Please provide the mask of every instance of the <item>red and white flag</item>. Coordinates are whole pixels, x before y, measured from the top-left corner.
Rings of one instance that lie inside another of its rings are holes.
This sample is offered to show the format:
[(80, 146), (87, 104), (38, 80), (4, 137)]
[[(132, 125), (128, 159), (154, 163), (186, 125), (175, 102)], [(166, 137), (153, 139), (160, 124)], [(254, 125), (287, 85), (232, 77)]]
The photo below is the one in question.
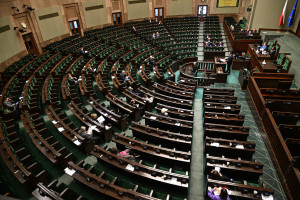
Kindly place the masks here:
[(279, 26), (280, 26), (284, 24), (286, 11), (288, 0), (286, 0), (285, 4), (282, 11), (279, 22)]

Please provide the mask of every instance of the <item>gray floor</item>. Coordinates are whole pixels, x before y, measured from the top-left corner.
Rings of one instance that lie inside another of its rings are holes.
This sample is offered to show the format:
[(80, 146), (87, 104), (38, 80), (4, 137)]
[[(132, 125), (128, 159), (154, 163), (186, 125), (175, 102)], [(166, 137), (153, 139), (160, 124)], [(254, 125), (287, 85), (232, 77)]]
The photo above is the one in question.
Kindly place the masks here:
[(202, 115), (203, 117), (202, 110), (202, 99), (195, 99), (194, 102), (194, 122), (193, 129), (192, 150), (191, 154), (192, 152), (191, 166), (190, 173), (189, 192), (188, 196), (190, 200), (197, 199), (199, 200), (204, 199), (205, 193), (204, 176), (203, 147), (203, 132)]
[(295, 75), (295, 82), (299, 87), (300, 85), (300, 67), (299, 69), (300, 61), (300, 50), (299, 52), (300, 46), (300, 40), (298, 37), (291, 33), (287, 34), (286, 32), (281, 32), (277, 33), (276, 31), (265, 31), (261, 32), (263, 39), (268, 40), (267, 38), (277, 37), (278, 41), (278, 45), (279, 43), (281, 47), (280, 49), (280, 53), (290, 53), (292, 54), (287, 56), (293, 61), (290, 68), (289, 73), (294, 73)]

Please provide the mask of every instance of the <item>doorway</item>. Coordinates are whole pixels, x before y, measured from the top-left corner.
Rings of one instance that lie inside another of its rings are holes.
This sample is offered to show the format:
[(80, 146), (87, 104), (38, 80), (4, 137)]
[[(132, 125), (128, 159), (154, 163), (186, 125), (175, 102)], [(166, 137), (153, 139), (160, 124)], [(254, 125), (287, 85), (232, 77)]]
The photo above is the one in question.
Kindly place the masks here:
[(163, 22), (164, 16), (164, 8), (155, 8), (154, 11), (154, 15), (156, 19), (157, 17), (159, 21)]
[(79, 23), (78, 20), (73, 20), (75, 21), (69, 21), (69, 25), (72, 35), (80, 34), (79, 29), (80, 31), (79, 27)]
[(121, 12), (116, 12), (118, 13), (112, 13), (113, 19), (114, 26), (115, 25), (123, 26), (122, 17), (122, 16)]
[(33, 53), (37, 55), (37, 48), (33, 38), (33, 33), (27, 33), (29, 34), (22, 35), (24, 43), (28, 52), (29, 53)]
[(203, 17), (207, 16), (208, 6), (206, 5), (199, 5), (198, 8), (197, 16), (199, 17)]

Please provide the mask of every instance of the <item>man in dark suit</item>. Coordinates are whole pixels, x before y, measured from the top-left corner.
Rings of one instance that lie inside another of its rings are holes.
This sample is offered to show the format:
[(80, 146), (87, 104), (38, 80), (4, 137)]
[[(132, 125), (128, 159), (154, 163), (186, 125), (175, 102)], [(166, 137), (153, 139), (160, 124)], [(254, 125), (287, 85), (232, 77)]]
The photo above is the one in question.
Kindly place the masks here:
[(233, 61), (233, 57), (232, 52), (229, 52), (229, 57), (227, 59), (227, 68), (226, 73), (228, 73), (228, 76), (230, 74), (232, 62)]
[(3, 106), (4, 104), (4, 107), (8, 109), (9, 111), (13, 111), (16, 110), (18, 103), (19, 102), (15, 103), (8, 97), (4, 100)]

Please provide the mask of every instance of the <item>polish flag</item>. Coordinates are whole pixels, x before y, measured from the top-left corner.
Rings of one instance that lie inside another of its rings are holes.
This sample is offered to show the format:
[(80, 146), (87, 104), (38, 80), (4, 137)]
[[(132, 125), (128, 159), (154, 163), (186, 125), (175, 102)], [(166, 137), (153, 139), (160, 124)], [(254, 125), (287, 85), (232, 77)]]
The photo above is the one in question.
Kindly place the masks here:
[(286, 0), (285, 4), (282, 11), (279, 22), (279, 26), (283, 25), (285, 20), (286, 9), (288, 1), (289, 0)]

